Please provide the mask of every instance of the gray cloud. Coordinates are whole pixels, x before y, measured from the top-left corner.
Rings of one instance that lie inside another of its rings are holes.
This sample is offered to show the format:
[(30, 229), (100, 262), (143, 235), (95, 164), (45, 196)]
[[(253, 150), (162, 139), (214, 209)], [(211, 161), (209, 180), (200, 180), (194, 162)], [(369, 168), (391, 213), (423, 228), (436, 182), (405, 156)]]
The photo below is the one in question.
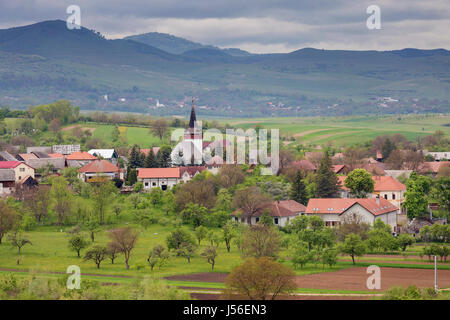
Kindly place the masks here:
[[(0, 28), (11, 27), (51, 19), (67, 19), (65, 11), (69, 4), (78, 4), (82, 11), (82, 25), (101, 32), (110, 38), (118, 38), (128, 35), (153, 31), (164, 32), (187, 38), (194, 41), (226, 47), (237, 47), (254, 52), (283, 52), (295, 50), (304, 47), (313, 47), (329, 49), (384, 50), (414, 47), (427, 49), (434, 48), (450, 48), (450, 2), (446, 0), (358, 0), (271, 0), (158, 0), (142, 1), (134, 0), (122, 1), (100, 0), (64, 0), (60, 1), (44, 0), (0, 0)], [(373, 3), (381, 7), (382, 30), (367, 30), (366, 25), (366, 8)]]

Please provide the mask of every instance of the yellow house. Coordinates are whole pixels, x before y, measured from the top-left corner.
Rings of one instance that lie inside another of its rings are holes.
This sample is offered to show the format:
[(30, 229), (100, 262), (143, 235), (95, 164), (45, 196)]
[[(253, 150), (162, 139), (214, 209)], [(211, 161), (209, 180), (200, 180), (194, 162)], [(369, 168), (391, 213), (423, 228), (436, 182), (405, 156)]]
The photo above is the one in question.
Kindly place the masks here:
[(14, 171), (15, 175), (15, 182), (19, 182), (26, 177), (31, 176), (34, 180), (35, 176), (35, 169), (28, 165), (23, 162), (17, 161), (0, 161), (0, 169), (11, 169)]

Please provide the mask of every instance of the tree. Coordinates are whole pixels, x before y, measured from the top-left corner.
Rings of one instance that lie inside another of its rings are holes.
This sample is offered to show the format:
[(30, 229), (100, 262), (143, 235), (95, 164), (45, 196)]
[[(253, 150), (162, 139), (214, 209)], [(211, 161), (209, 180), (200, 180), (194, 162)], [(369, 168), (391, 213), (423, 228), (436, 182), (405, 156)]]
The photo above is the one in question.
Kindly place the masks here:
[(418, 176), (416, 172), (412, 172), (406, 185), (405, 200), (403, 205), (407, 210), (407, 215), (409, 219), (414, 219), (412, 218), (423, 216), (428, 214), (428, 195), (430, 191), (431, 186), (431, 182), (430, 178), (423, 176), (419, 175)]
[(355, 256), (362, 256), (366, 251), (366, 247), (361, 238), (359, 235), (351, 234), (349, 234), (346, 238), (343, 245), (341, 249), (341, 252), (349, 255), (353, 258), (352, 259), (353, 264), (355, 264)]
[(188, 263), (190, 263), (192, 256), (195, 255), (195, 254), (197, 250), (197, 246), (195, 243), (195, 242), (190, 241), (188, 242), (183, 242), (180, 246), (176, 251), (177, 255), (183, 257), (187, 259)]
[(85, 225), (88, 230), (90, 235), (91, 241), (93, 244), (95, 241), (95, 234), (98, 230), (99, 232), (99, 226), (98, 222), (95, 221), (91, 219)]
[(413, 244), (415, 242), (415, 238), (411, 235), (407, 234), (400, 234), (397, 239), (402, 249), (402, 251), (406, 251), (407, 246), (409, 245), (409, 246)]
[(47, 216), (51, 203), (50, 193), (49, 189), (43, 187), (39, 187), (39, 188), (28, 190), (29, 196), (26, 200), (27, 207), (32, 211), (37, 223), (41, 224)]
[(337, 258), (338, 252), (336, 249), (332, 248), (326, 248), (322, 250), (321, 255), (321, 260), (324, 267), (324, 265), (328, 265), (331, 267), (330, 268), (337, 263)]
[(58, 119), (54, 119), (50, 122), (49, 126), (50, 130), (54, 133), (58, 132), (61, 128), (61, 121)]
[(85, 248), (89, 245), (87, 241), (82, 236), (78, 235), (74, 235), (73, 237), (69, 239), (69, 249), (73, 251), (77, 252), (77, 256), (80, 257), (80, 251)]
[(112, 182), (104, 178), (100, 178), (90, 185), (92, 185), (91, 197), (94, 202), (94, 208), (99, 220), (99, 223), (103, 225), (105, 221), (105, 217), (106, 211), (115, 193), (117, 193), (117, 189)]
[(289, 254), (294, 267), (295, 268), (297, 269), (298, 267), (303, 268), (307, 263), (311, 261), (313, 256), (308, 248), (308, 244), (302, 241), (296, 240), (294, 240), (290, 247)]
[(87, 251), (84, 257), (84, 261), (92, 260), (97, 266), (98, 270), (100, 267), (100, 265), (103, 260), (107, 258), (108, 252), (108, 248), (107, 248), (103, 246), (99, 246), (97, 245)]
[(32, 245), (32, 242), (28, 239), (24, 237), (22, 233), (18, 230), (15, 230), (14, 232), (8, 235), (8, 239), (12, 246), (17, 248), (18, 250), (18, 254), (19, 256), (17, 260), (17, 265), (21, 264), (20, 263), (20, 256), (22, 247), (28, 244)]
[(245, 175), (243, 171), (239, 165), (226, 165), (221, 167), (217, 175), (217, 182), (218, 180), (220, 186), (226, 189), (228, 189), (241, 183), (245, 180)]
[(177, 206), (180, 211), (184, 209), (188, 203), (194, 203), (209, 209), (213, 207), (216, 201), (214, 180), (207, 178), (204, 180), (192, 180), (180, 186), (175, 193), (175, 201)]
[(185, 223), (190, 223), (194, 226), (194, 230), (198, 227), (204, 222), (206, 218), (208, 213), (208, 209), (204, 207), (194, 203), (188, 203), (184, 209), (181, 213), (181, 215)]
[(327, 150), (323, 152), (323, 156), (318, 169), (316, 179), (316, 198), (333, 198), (337, 196), (339, 189), (339, 182), (337, 177), (331, 167), (332, 166), (330, 157)]
[(162, 141), (163, 137), (167, 134), (169, 126), (167, 120), (160, 118), (162, 119), (157, 119), (151, 122), (151, 127), (150, 132), (159, 137), (160, 141)]
[(264, 209), (263, 213), (262, 214), (258, 223), (263, 225), (266, 226), (273, 226), (274, 224), (273, 218), (270, 216), (270, 212), (268, 209)]
[(158, 167), (162, 168), (166, 168), (171, 166), (171, 157), (172, 149), (170, 146), (166, 145), (165, 145), (161, 147), (157, 155), (157, 163)]
[(249, 218), (253, 216), (260, 211), (266, 207), (270, 201), (270, 199), (267, 195), (263, 194), (259, 188), (255, 186), (252, 186), (236, 191), (233, 200), (233, 205), (236, 209), (240, 209), (244, 217), (248, 217)]
[(174, 249), (174, 250), (178, 250), (183, 243), (189, 242), (193, 242), (194, 240), (191, 235), (191, 234), (186, 231), (186, 230), (179, 228), (173, 231), (167, 236), (166, 241), (167, 247), (169, 250)]
[(396, 149), (396, 147), (394, 143), (388, 138), (387, 138), (383, 144), (381, 150), (383, 158), (383, 159), (387, 159), (390, 155), (392, 151)]
[(236, 295), (243, 296), (247, 299), (252, 300), (265, 300), (269, 298), (274, 301), (278, 295), (288, 293), (296, 288), (294, 272), (288, 267), (276, 262), (269, 258), (265, 257), (259, 258), (248, 258), (241, 266), (235, 267), (225, 280), (227, 296), (234, 300)]
[(203, 226), (199, 226), (195, 231), (195, 237), (196, 237), (198, 241), (198, 245), (200, 245), (202, 240), (206, 238), (208, 232), (207, 228)]
[(354, 194), (356, 198), (365, 198), (368, 194), (373, 192), (375, 183), (370, 173), (363, 169), (355, 169), (349, 173), (345, 181), (345, 186), (351, 190), (352, 194)]
[(112, 244), (111, 245), (117, 248), (124, 256), (126, 267), (126, 269), (129, 269), (129, 264), (128, 264), (130, 257), (131, 253), (134, 248), (138, 238), (138, 233), (129, 227), (122, 228), (114, 229), (109, 232), (109, 236), (111, 240)]
[(266, 226), (259, 224), (253, 225), (246, 229), (243, 238), (242, 245), (242, 249), (244, 256), (249, 257), (253, 257), (258, 258), (266, 256), (267, 257), (276, 257), (280, 249), (281, 245), (281, 239), (278, 231), (272, 226)]
[(169, 254), (164, 246), (158, 244), (153, 247), (153, 248), (150, 252), (147, 260), (149, 264), (152, 271), (153, 271), (154, 267), (158, 265), (160, 269), (169, 259)]
[(338, 241), (344, 241), (348, 234), (356, 234), (360, 236), (362, 240), (366, 240), (368, 237), (368, 233), (370, 229), (370, 225), (363, 220), (362, 216), (356, 213), (351, 213), (353, 214), (345, 215), (338, 228), (336, 233)]
[(202, 256), (205, 257), (208, 263), (211, 264), (212, 270), (214, 270), (215, 262), (216, 258), (218, 254), (217, 249), (217, 247), (212, 245), (210, 245), (206, 247), (202, 253)]
[(0, 199), (0, 245), (2, 242), (2, 240), (6, 233), (13, 229), (16, 223), (18, 218), (18, 214), (17, 213), (13, 208), (9, 207), (5, 200)]
[(58, 224), (61, 228), (65, 218), (70, 214), (72, 205), (72, 195), (69, 190), (67, 181), (62, 177), (57, 177), (52, 180), (52, 185), (50, 193), (53, 199), (53, 209), (57, 214), (58, 220)]
[(433, 184), (434, 185), (433, 190), (433, 195), (439, 205), (440, 208), (444, 210), (448, 213), (450, 213), (450, 176), (448, 177), (441, 177), (435, 180)]
[(290, 195), (291, 199), (296, 201), (301, 204), (306, 205), (308, 200), (306, 190), (305, 184), (303, 182), (303, 177), (301, 171), (297, 171), (296, 175), (291, 187), (291, 193)]
[(232, 222), (233, 221), (228, 221), (222, 228), (223, 235), (223, 239), (226, 245), (227, 251), (230, 252), (231, 246), (231, 241), (236, 235), (236, 223)]
[(120, 252), (119, 248), (118, 248), (116, 243), (112, 242), (108, 242), (107, 245), (108, 251), (108, 255), (111, 261), (111, 264), (114, 264), (114, 260), (115, 260), (117, 256)]
[[(129, 167), (133, 169), (137, 168), (142, 167), (142, 165), (140, 155), (140, 150), (138, 146), (137, 145), (133, 145), (133, 147), (131, 148), (129, 160)], [(126, 172), (130, 172), (129, 170)], [(133, 182), (132, 184), (134, 184)]]
[(147, 168), (155, 168), (158, 166), (157, 159), (153, 151), (153, 148), (150, 148), (150, 150), (148, 154), (145, 159), (144, 163), (144, 167)]

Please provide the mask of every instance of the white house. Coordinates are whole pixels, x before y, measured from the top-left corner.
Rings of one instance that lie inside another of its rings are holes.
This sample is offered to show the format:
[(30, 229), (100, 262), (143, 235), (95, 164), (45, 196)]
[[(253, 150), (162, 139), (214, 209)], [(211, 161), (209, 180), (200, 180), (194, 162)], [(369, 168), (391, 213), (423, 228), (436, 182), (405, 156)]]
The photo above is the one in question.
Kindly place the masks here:
[(361, 221), (373, 226), (375, 220), (379, 219), (391, 226), (393, 231), (397, 231), (397, 214), (398, 208), (387, 200), (383, 198), (357, 199), (359, 198), (322, 198), (320, 199), (314, 198), (309, 200), (305, 213), (307, 215), (315, 215), (321, 217), (325, 222), (326, 226), (336, 227), (344, 221), (345, 221), (346, 217), (350, 217), (353, 215), (358, 215), (361, 219)]
[(153, 188), (158, 187), (162, 189), (162, 190), (166, 190), (171, 187), (177, 184), (181, 179), (180, 168), (176, 167), (177, 168), (138, 168), (138, 181), (142, 182), (144, 186), (144, 190), (149, 190)]

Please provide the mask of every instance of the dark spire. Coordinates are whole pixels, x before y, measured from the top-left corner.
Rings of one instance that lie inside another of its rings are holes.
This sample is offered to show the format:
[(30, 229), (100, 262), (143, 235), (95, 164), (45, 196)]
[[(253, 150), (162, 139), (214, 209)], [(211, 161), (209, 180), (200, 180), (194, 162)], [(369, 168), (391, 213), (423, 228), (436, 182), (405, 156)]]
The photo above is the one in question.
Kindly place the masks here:
[(194, 128), (196, 120), (196, 116), (194, 106), (194, 98), (192, 98), (192, 106), (189, 125), (190, 128)]

